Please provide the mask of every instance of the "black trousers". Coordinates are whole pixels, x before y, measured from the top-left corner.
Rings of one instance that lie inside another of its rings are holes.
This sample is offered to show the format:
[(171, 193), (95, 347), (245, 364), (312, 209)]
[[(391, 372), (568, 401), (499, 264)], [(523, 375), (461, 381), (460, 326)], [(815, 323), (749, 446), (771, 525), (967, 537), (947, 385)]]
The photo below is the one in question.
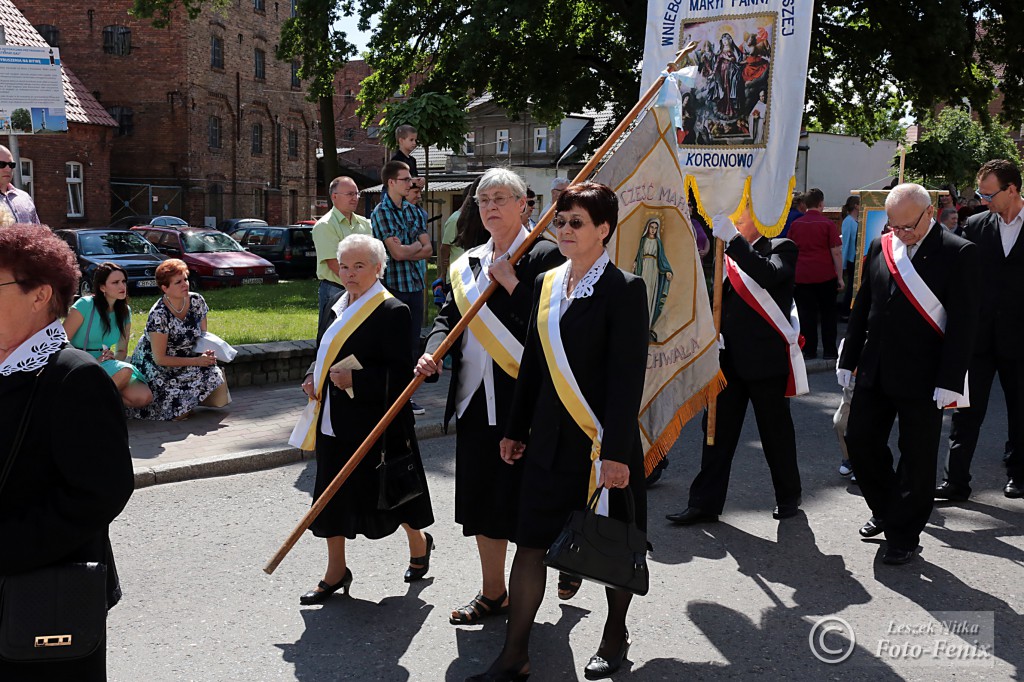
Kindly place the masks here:
[(1009, 451), (1011, 455), (1007, 462), (1008, 476), (1017, 479), (1024, 478), (1024, 444), (1020, 439), (1020, 430), (1024, 425), (1024, 359), (1020, 356), (1005, 356), (993, 352), (973, 356), (968, 374), (971, 407), (956, 410), (952, 417), (948, 457), (943, 478), (954, 484), (968, 488), (971, 479), (970, 468), (986, 413), (994, 378), (997, 372), (1004, 395), (1007, 411)]
[(845, 287), (839, 309), (839, 314), (842, 318), (850, 316), (853, 297), (853, 290), (856, 271), (855, 264), (851, 262), (845, 265), (844, 274), (844, 279)]
[(818, 326), (820, 321), (821, 331), (822, 350), (825, 357), (833, 358), (837, 356), (837, 304), (836, 299), (838, 279), (834, 278), (825, 282), (810, 284), (795, 284), (794, 297), (800, 320), (800, 330), (806, 341), (803, 351), (806, 357), (816, 357), (818, 344)]
[[(732, 464), (745, 418), (748, 402), (753, 405), (763, 450), (771, 474), (777, 505), (798, 504), (801, 496), (801, 486), (796, 454), (795, 432), (790, 411), (789, 400), (785, 395), (787, 380), (786, 376), (758, 381), (744, 381), (726, 364), (722, 364), (728, 386), (718, 395), (715, 445), (709, 447), (705, 437), (702, 455), (701, 469), (691, 486), (688, 505), (714, 514), (721, 514), (725, 503)], [(703, 431), (707, 434), (707, 412), (703, 418)]]
[[(938, 452), (943, 415), (932, 399), (894, 399), (882, 391), (857, 383), (853, 396), (846, 437), (850, 458), (862, 492), (873, 517), (884, 520), (886, 538), (896, 549), (911, 550), (917, 547), (919, 539), (932, 511)], [(888, 439), (897, 415), (899, 419), (899, 462), (895, 469)]]

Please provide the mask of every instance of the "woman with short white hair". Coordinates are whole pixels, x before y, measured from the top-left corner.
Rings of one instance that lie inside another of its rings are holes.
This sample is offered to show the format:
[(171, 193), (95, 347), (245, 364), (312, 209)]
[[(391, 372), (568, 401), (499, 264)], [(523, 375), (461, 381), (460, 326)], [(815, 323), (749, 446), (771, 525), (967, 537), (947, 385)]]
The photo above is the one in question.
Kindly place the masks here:
[[(337, 252), (340, 278), (346, 290), (330, 302), (319, 331), (316, 360), (302, 385), (310, 400), (289, 442), (305, 450), (315, 450), (317, 469), (313, 498), (317, 500), (402, 392), (410, 376), (412, 351), (408, 334), (410, 309), (389, 293), (380, 282), (388, 258), (382, 242), (367, 235), (353, 234), (340, 241)], [(434, 522), (416, 439), (411, 408), (408, 403), (311, 525), (312, 534), (327, 539), (328, 563), (322, 582), (300, 598), (301, 605), (320, 604), (340, 588), (346, 594), (353, 580), (345, 555), (346, 540), (361, 535), (373, 540), (389, 536), (401, 526), (407, 533), (411, 560), (403, 580), (408, 583), (425, 577), (434, 540), (421, 530)], [(389, 505), (381, 500), (378, 467), (385, 456), (387, 461), (410, 454), (423, 492), (401, 504)]]
[(475, 194), (481, 220), (491, 239), (461, 255), (450, 267), (451, 291), (426, 339), (426, 351), (417, 363), (416, 372), (435, 382), (443, 364), (435, 363), (432, 354), (492, 281), (500, 284), (468, 328), (450, 348), (453, 371), (444, 418), (445, 429), (453, 416), (457, 417), (455, 517), (466, 537), (475, 537), (481, 564), (482, 586), (478, 594), (463, 606), (451, 610), (450, 622), (455, 625), (471, 625), (506, 612), (508, 607), (505, 568), (508, 541), (514, 541), (522, 466), (502, 463), (498, 449), (511, 405), (537, 276), (565, 261), (552, 243), (538, 239), (513, 267), (509, 259), (528, 237), (520, 219), (525, 203), (526, 184), (514, 173), (505, 169), (491, 169), (482, 176)]

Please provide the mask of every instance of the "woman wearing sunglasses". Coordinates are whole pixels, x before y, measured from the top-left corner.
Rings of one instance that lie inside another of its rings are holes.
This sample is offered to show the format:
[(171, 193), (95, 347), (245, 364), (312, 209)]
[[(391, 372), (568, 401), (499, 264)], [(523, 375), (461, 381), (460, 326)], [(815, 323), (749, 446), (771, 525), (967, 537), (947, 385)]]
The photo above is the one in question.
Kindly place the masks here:
[[(615, 193), (605, 185), (585, 183), (568, 188), (557, 200), (555, 220), (559, 249), (569, 262), (540, 276), (534, 287), (534, 305), (505, 440), (501, 444), (501, 457), (509, 464), (525, 465), (516, 535), (517, 547), (510, 580), (510, 615), (504, 648), (489, 670), (470, 680), (524, 680), (530, 673), (528, 645), (531, 628), (545, 591), (544, 554), (556, 539), (571, 512), (583, 509), (595, 488), (610, 489), (601, 505), (614, 518), (627, 519), (627, 494), (634, 496), (636, 525), (646, 529), (646, 501), (642, 450), (638, 421), (647, 357), (649, 321), (646, 287), (642, 279), (617, 269), (604, 249), (617, 226), (618, 202)], [(607, 677), (619, 669), (630, 647), (626, 617), (632, 594), (606, 587), (608, 610), (600, 645), (583, 672), (588, 679)]]

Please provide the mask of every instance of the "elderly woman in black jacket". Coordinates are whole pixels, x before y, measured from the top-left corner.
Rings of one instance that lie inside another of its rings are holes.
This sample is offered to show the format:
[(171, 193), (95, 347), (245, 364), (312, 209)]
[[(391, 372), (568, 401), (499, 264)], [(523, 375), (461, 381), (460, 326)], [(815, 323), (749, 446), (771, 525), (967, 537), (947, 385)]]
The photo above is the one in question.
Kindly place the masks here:
[[(107, 565), (108, 586), (107, 605), (113, 605), (119, 595), (108, 537), (108, 524), (122, 511), (133, 490), (133, 471), (121, 400), (115, 385), (92, 356), (70, 347), (58, 317), (66, 315), (80, 276), (73, 252), (45, 226), (17, 225), (0, 231), (0, 533), (5, 549), (0, 554), (0, 579), (64, 562), (99, 562)], [(75, 661), (16, 663), (0, 659), (0, 680), (105, 680), (105, 643), (101, 643), (92, 653)], [(17, 453), (13, 448), (24, 419), (24, 436)]]

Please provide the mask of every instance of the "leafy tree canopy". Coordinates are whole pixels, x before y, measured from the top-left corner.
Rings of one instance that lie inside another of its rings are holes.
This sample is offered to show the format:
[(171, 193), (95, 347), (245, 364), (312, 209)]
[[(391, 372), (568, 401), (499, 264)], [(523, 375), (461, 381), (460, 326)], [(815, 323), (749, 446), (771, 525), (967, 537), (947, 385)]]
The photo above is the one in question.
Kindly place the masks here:
[[(927, 126), (927, 131), (907, 154), (905, 170), (908, 179), (921, 181), (931, 186), (944, 186), (950, 183), (961, 189), (972, 187), (979, 167), (988, 160), (1002, 158), (1021, 164), (1017, 148), (1004, 126), (993, 124), (987, 128), (977, 121), (973, 120), (970, 114), (958, 108), (942, 109), (937, 118)], [(894, 168), (899, 168), (898, 156), (894, 161)]]
[[(633, 0), (361, 0), (361, 28), (368, 31), (370, 17), (377, 16), (377, 26), (368, 47), (368, 60), (375, 72), (363, 85), (360, 115), (369, 122), (412, 73), (428, 73), (417, 91), (447, 92), (456, 97), (489, 90), (497, 103), (514, 115), (530, 108), (532, 115), (553, 125), (566, 112), (616, 102), (621, 115), (637, 100), (645, 30), (647, 1)], [(1004, 97), (1004, 120), (1016, 126), (1024, 120), (1024, 53), (1019, 48), (1019, 36), (1024, 35), (1024, 6), (1017, 0), (816, 0), (807, 90), (809, 126), (859, 135), (870, 141), (895, 135), (900, 118), (911, 112), (920, 118), (936, 104), (969, 102), (976, 111), (985, 112), (998, 84)]]

